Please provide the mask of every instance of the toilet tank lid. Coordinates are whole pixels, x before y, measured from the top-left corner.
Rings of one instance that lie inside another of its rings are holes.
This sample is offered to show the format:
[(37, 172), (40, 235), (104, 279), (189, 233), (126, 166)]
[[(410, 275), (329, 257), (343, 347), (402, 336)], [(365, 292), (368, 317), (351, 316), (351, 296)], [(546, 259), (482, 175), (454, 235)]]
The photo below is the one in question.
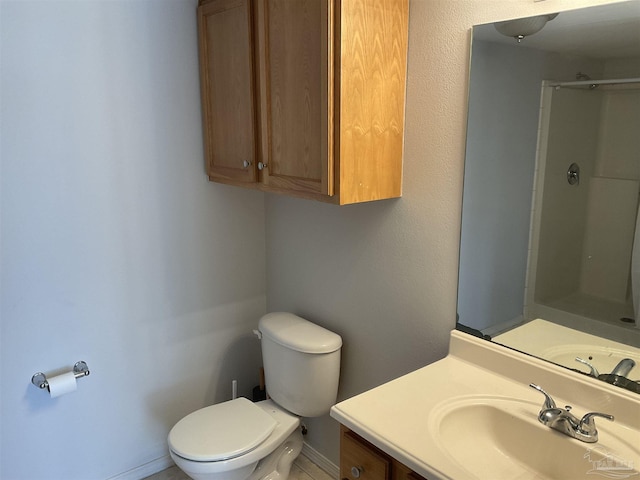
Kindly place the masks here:
[(259, 322), (259, 331), (265, 336), (277, 343), (284, 346), (303, 353), (319, 354), (335, 352), (342, 347), (342, 340), (340, 336), (320, 326), (310, 322), (294, 314), (286, 312), (274, 312), (264, 315)]

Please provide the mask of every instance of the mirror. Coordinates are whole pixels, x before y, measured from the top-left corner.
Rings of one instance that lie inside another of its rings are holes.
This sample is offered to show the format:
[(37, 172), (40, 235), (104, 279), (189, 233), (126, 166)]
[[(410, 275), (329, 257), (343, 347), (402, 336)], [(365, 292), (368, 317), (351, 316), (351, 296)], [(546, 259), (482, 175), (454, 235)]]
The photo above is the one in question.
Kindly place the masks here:
[(538, 24), (536, 31), (517, 38), (520, 26), (507, 25), (508, 34), (500, 34), (493, 24), (474, 26), (473, 31), (462, 219), (458, 303), (458, 328), (630, 390), (640, 392), (640, 225), (639, 204), (640, 194), (640, 0), (549, 14), (543, 18), (525, 19), (527, 25)]

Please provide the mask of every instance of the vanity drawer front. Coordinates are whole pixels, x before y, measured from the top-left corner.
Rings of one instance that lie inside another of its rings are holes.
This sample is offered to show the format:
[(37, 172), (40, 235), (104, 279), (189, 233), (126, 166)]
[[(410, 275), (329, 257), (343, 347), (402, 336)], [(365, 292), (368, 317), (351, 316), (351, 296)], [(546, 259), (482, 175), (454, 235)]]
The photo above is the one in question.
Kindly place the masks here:
[(350, 431), (343, 429), (341, 433), (340, 476), (341, 480), (391, 480), (391, 459), (383, 453), (373, 446), (365, 442)]
[(394, 460), (393, 467), (393, 473), (392, 480), (428, 480), (414, 472), (404, 465)]

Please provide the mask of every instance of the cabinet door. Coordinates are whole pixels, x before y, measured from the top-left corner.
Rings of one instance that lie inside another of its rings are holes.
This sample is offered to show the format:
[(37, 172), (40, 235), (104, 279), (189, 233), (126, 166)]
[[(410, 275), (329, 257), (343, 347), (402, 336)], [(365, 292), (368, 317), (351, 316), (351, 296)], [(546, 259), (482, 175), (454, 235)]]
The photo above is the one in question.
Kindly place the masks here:
[(210, 179), (218, 181), (233, 181), (256, 182), (256, 156), (255, 101), (254, 90), (255, 76), (253, 46), (252, 0), (214, 0), (203, 4), (198, 9), (198, 14), (202, 109), (206, 164)]
[(340, 479), (345, 480), (390, 480), (391, 463), (391, 459), (373, 447), (368, 445), (351, 432), (343, 429), (341, 436), (340, 459)]
[(333, 195), (333, 129), (330, 125), (333, 82), (329, 80), (333, 76), (331, 37), (333, 2), (326, 0), (259, 0), (258, 11), (258, 25), (260, 65), (259, 71), (261, 94), (262, 162), (267, 166), (261, 169), (259, 174), (263, 183), (270, 188), (328, 195)]
[(341, 2), (340, 20), (340, 52), (336, 52), (339, 74), (340, 92), (336, 115), (339, 119), (339, 178), (340, 202), (344, 204), (390, 198), (400, 197), (402, 192), (402, 165), (404, 138), (404, 118), (408, 33), (409, 0), (351, 0)]

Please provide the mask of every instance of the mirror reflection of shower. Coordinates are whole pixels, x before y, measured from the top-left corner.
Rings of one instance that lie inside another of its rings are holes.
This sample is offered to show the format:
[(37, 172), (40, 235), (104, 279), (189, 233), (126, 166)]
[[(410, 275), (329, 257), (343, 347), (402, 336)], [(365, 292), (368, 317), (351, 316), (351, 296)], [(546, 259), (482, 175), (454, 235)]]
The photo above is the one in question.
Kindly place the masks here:
[[(579, 71), (576, 75), (576, 81), (588, 81), (587, 85), (585, 85), (587, 88), (592, 89), (598, 88), (600, 84), (598, 83), (597, 83), (588, 82), (591, 78), (590, 76), (584, 73), (580, 72)], [(574, 86), (575, 89), (578, 86)]]
[[(532, 216), (532, 227), (525, 312), (525, 318), (554, 318), (558, 312), (580, 320), (588, 319), (615, 325), (639, 325), (640, 289), (640, 78), (608, 80), (594, 80), (579, 71), (574, 82), (555, 83), (543, 82), (540, 133)], [(575, 165), (579, 166), (579, 183), (575, 181)]]

